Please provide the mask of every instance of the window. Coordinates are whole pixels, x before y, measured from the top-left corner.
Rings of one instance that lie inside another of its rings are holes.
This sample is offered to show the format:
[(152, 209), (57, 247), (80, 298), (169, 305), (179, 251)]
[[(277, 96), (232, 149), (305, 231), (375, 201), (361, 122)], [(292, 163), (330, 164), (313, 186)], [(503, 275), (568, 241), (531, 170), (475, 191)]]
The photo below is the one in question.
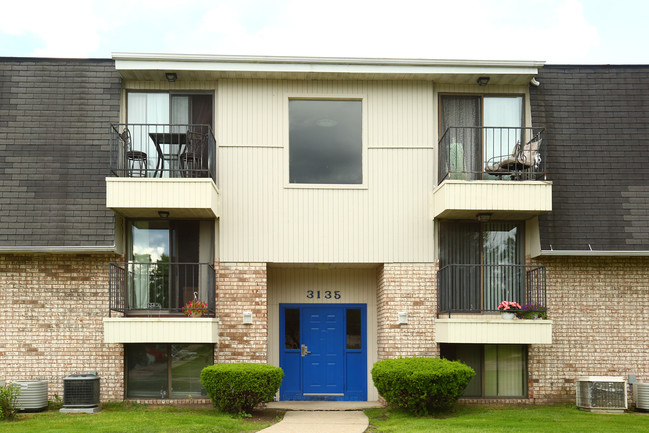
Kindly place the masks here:
[(440, 99), (440, 133), (444, 135), (440, 141), (440, 159), (447, 162), (447, 166), (441, 168), (440, 175), (451, 174), (451, 179), (464, 179), (469, 180), (482, 179), (484, 168), (512, 154), (516, 143), (528, 138), (523, 136), (523, 96), (442, 95)]
[(524, 397), (527, 393), (526, 385), (527, 381), (527, 349), (525, 345), (489, 345), (467, 344), (441, 344), (441, 357), (451, 360), (461, 361), (475, 370), (476, 374), (463, 393), (465, 397)]
[[(127, 122), (131, 137), (131, 151), (137, 152), (138, 156), (146, 161), (146, 176), (151, 177), (179, 177), (179, 175), (191, 177), (203, 177), (197, 174), (208, 170), (209, 149), (204, 141), (209, 141), (208, 135), (213, 123), (213, 99), (211, 94), (190, 94), (129, 92), (127, 100)], [(200, 137), (200, 145), (195, 144)], [(189, 170), (191, 174), (184, 171)]]
[(125, 344), (125, 351), (127, 370), (127, 398), (187, 398), (191, 396), (205, 396), (206, 393), (200, 382), (200, 374), (202, 369), (213, 364), (214, 345), (209, 344)]
[(213, 260), (213, 221), (189, 220), (155, 219), (153, 220), (129, 220), (129, 230), (128, 255), (130, 263), (128, 302), (130, 310), (140, 310), (151, 309), (179, 313), (184, 305), (193, 298), (196, 291), (198, 297), (211, 303), (214, 297), (215, 286), (211, 264)]
[(524, 298), (525, 276), (523, 243), (523, 224), (507, 222), (474, 223), (464, 222), (440, 222), (440, 306), (447, 310), (469, 312), (496, 311), (499, 303), (504, 300), (520, 302)]
[(293, 184), (363, 184), (362, 156), (363, 152), (362, 135), (362, 100), (309, 100), (295, 99), (289, 101), (289, 182)]

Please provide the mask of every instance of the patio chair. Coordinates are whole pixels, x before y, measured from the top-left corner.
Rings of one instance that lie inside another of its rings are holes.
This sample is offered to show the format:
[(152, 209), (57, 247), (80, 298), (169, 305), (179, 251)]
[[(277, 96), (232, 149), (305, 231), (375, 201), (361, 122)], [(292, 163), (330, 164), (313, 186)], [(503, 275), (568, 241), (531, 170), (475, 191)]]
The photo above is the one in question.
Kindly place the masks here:
[(203, 170), (203, 155), (207, 148), (208, 137), (206, 132), (188, 130), (186, 144), (185, 148), (180, 156), (180, 169), (182, 177), (203, 177), (204, 175)]
[(527, 172), (532, 173), (540, 167), (541, 161), (540, 147), (541, 147), (542, 140), (538, 135), (521, 147), (520, 141), (517, 142), (511, 155), (497, 156), (489, 159), (486, 164), (485, 171), (488, 174), (498, 176), (510, 175), (518, 179), (522, 179), (523, 173)]
[(126, 126), (123, 131), (119, 136), (122, 142), (127, 162), (127, 171), (128, 177), (147, 177), (148, 161), (147, 154), (144, 152), (132, 149), (132, 141), (129, 129)]

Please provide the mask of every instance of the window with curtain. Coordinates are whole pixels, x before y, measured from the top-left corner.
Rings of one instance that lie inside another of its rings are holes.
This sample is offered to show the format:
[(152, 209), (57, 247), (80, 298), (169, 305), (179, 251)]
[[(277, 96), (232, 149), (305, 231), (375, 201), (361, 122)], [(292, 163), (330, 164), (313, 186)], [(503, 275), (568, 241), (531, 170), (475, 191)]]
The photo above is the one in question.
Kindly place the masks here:
[[(522, 141), (523, 111), (523, 96), (471, 95), (442, 95), (440, 101), (440, 134), (447, 134), (448, 148), (440, 148), (440, 158), (448, 163), (445, 172), (451, 172), (451, 179), (461, 179), (470, 180), (481, 179), (484, 167), (504, 159), (511, 155), (517, 142)], [(486, 127), (481, 129), (476, 127)]]
[(440, 223), (440, 268), (452, 265), (442, 272), (443, 278), (440, 282), (440, 289), (449, 294), (446, 307), (454, 311), (476, 312), (487, 311), (496, 311), (498, 305), (502, 300), (519, 301), (523, 299), (525, 271), (520, 265), (524, 262), (523, 223), (501, 222), (477, 223), (444, 221)]
[(476, 374), (464, 391), (464, 396), (469, 397), (524, 397), (527, 393), (527, 347), (523, 345), (490, 345), (468, 344), (441, 344), (441, 357), (451, 360), (460, 361), (464, 363), (475, 370)]

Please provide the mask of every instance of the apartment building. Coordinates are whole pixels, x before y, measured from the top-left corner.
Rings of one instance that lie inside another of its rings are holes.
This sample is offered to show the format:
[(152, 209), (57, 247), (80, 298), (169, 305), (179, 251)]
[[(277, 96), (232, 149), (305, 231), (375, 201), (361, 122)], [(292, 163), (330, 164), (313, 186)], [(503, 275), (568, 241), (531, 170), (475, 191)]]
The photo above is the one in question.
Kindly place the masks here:
[[(49, 379), (51, 394), (62, 393), (62, 377), (95, 370), (101, 378), (101, 400), (204, 401), (198, 375), (205, 365), (240, 361), (268, 363), (285, 369), (279, 400), (378, 400), (369, 372), (376, 360), (407, 356), (439, 356), (466, 361), (478, 373), (464, 395), (470, 401), (550, 402), (574, 399), (574, 378), (585, 375), (633, 376), (649, 381), (649, 299), (649, 150), (647, 146), (648, 66), (553, 66), (538, 62), (162, 55), (117, 53), (109, 60), (0, 58), (0, 306), (0, 380)], [(503, 320), (496, 309), (502, 300), (547, 305), (548, 320)]]

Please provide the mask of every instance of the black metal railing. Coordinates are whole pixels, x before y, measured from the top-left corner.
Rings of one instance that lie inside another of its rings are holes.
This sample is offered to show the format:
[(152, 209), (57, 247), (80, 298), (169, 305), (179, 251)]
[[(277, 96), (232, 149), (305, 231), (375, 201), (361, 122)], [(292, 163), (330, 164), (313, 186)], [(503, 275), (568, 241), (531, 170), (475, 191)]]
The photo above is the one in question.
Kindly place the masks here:
[(207, 316), (213, 317), (215, 313), (215, 270), (212, 264), (204, 263), (155, 263), (122, 262), (109, 264), (109, 310), (127, 314), (182, 314), (184, 306), (196, 297), (207, 303)]
[(110, 142), (111, 156), (110, 167), (113, 174), (120, 177), (181, 178), (211, 178), (217, 183), (218, 176), (216, 154), (216, 142), (210, 125), (188, 124), (110, 124)]
[(502, 301), (518, 302), (521, 306), (530, 303), (535, 303), (546, 306), (546, 267), (541, 265), (508, 265), (452, 264), (442, 267), (438, 272), (437, 278), (438, 304), (438, 314), (469, 313), (498, 312), (497, 307)]
[(540, 180), (545, 179), (545, 159), (543, 143), (543, 128), (529, 127), (449, 127), (444, 133), (439, 142), (438, 151), (439, 158), (438, 163), (439, 183), (445, 180)]

